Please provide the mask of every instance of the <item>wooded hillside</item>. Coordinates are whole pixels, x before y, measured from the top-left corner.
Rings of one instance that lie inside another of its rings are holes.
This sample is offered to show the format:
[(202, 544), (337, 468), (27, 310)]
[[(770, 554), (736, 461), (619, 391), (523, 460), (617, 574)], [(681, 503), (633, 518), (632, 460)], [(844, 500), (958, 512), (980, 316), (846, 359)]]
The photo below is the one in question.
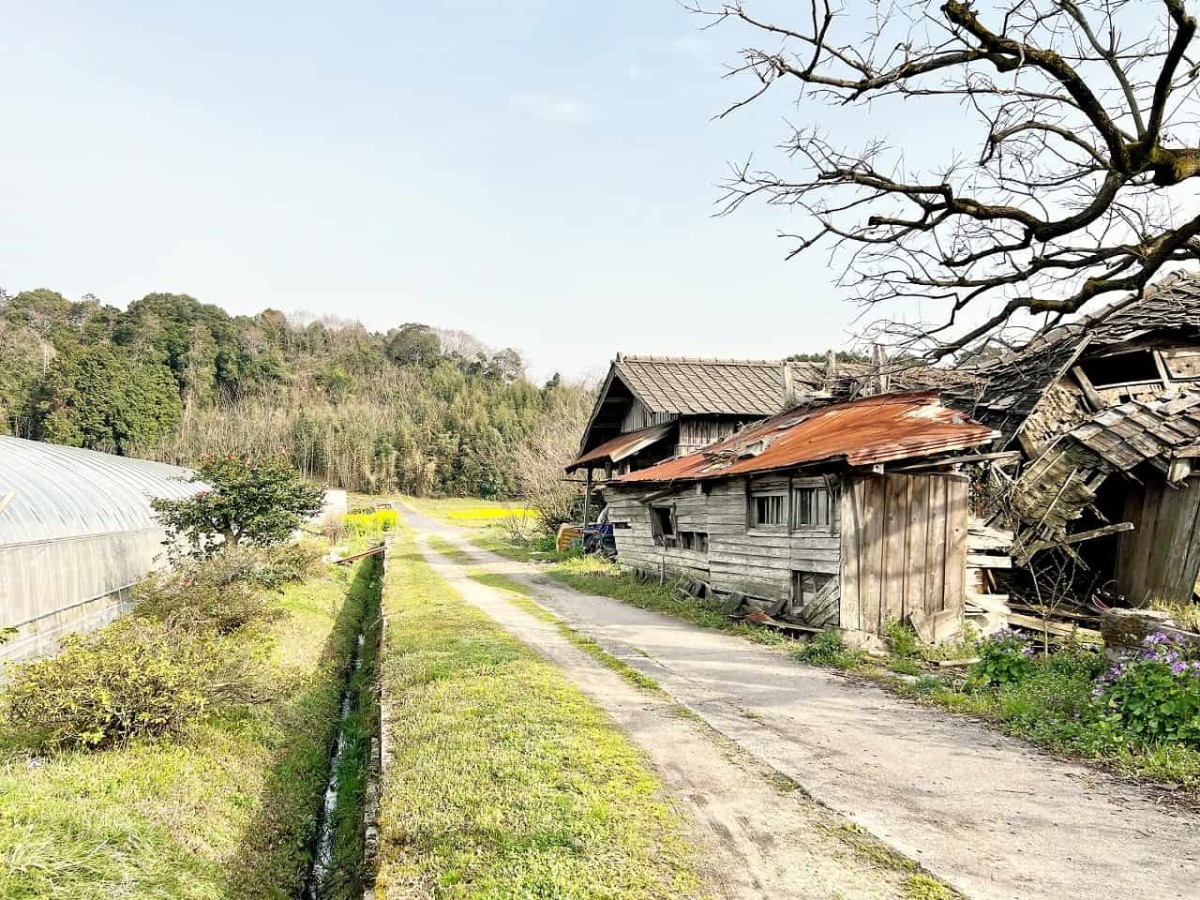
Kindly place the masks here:
[(471, 336), (410, 323), (381, 335), (351, 321), (301, 321), (269, 308), (254, 316), (234, 316), (186, 295), (151, 294), (121, 310), (88, 296), (76, 302), (46, 289), (9, 295), (0, 290), (0, 433), (187, 464), (207, 453), (243, 452), (284, 455), (314, 479), (355, 490), (504, 497), (518, 492), (516, 454), (546, 417), (586, 415), (585, 389), (554, 379), (540, 387), (527, 380), (520, 355), (511, 348), (493, 352)]

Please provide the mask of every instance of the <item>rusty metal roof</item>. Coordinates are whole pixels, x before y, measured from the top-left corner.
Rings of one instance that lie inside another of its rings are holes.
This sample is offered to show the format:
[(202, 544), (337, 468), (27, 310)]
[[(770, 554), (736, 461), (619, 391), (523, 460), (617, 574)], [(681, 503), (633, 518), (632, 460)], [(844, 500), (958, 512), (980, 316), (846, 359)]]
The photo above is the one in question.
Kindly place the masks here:
[(773, 415), (783, 406), (783, 361), (681, 358), (645, 356), (623, 356), (614, 361), (614, 370), (651, 412), (676, 415)]
[(675, 429), (675, 421), (623, 434), (602, 444), (580, 456), (566, 467), (566, 472), (572, 472), (590, 463), (598, 463), (606, 461), (619, 462), (665, 439)]
[(996, 434), (953, 408), (942, 405), (935, 392), (880, 395), (814, 409), (801, 407), (748, 427), (735, 436), (696, 453), (612, 479), (617, 484), (706, 480), (796, 468), (825, 462), (861, 466), (973, 448), (990, 442)]

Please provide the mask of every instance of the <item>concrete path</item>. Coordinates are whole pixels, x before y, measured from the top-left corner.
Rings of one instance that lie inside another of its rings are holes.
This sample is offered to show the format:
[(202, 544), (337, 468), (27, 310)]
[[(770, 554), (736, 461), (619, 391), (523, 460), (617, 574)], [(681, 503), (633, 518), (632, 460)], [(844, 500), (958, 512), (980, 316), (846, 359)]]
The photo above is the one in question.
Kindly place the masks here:
[(481, 565), (521, 581), (534, 597), (573, 626), (655, 679), (671, 695), (758, 760), (797, 781), (811, 796), (922, 865), (971, 898), (1003, 900), (1186, 900), (1200, 897), (1200, 816), (1157, 804), (1153, 795), (1090, 768), (1055, 760), (1020, 742), (961, 718), (917, 706), (880, 689), (792, 661), (771, 649), (593, 595), (579, 593), (525, 566), (472, 547), (460, 531), (409, 511), (408, 520), (419, 532), (434, 533), (456, 542)]
[(455, 587), (466, 601), (480, 608), (512, 634), (537, 649), (583, 690), (646, 755), (675, 805), (682, 810), (698, 852), (696, 862), (706, 890), (703, 897), (718, 900), (901, 900), (909, 873), (894, 866), (877, 864), (877, 855), (852, 853), (839, 817), (778, 778), (774, 772), (720, 738), (705, 725), (681, 714), (671, 697), (638, 689), (590, 655), (572, 644), (555, 623), (545, 621), (506, 599), (511, 594), (473, 581), (462, 568), (429, 549), (426, 540), (417, 539), (422, 553), (438, 575)]

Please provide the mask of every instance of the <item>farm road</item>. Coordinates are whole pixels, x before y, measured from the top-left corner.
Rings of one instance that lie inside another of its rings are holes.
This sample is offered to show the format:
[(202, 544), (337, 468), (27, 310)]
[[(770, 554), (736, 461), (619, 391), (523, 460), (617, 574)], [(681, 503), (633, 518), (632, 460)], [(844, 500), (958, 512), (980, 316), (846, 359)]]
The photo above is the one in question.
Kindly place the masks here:
[[(594, 595), (580, 593), (537, 572), (534, 566), (512, 562), (471, 545), (461, 530), (406, 510), (408, 522), (421, 535), (435, 534), (460, 546), (483, 569), (510, 577), (575, 629), (656, 681), (670, 695), (763, 766), (791, 778), (816, 801), (885, 842), (971, 898), (993, 900), (1181, 900), (1195, 897), (1200, 878), (1200, 816), (1156, 803), (1153, 794), (1084, 766), (1055, 760), (1020, 742), (965, 719), (917, 706), (878, 688), (795, 662), (770, 649)], [(666, 745), (631, 731), (672, 788), (672, 768), (685, 777), (695, 748)], [(460, 568), (438, 557), (440, 571), (511, 630), (502, 613), (503, 593), (467, 580)], [(687, 784), (689, 806), (703, 808), (704, 777)], [(754, 849), (770, 859), (789, 850), (786, 836), (774, 834), (775, 847)], [(605, 687), (581, 682), (582, 687), (613, 715)], [(557, 661), (541, 635), (516, 633)], [(824, 896), (784, 889), (761, 896), (786, 897)], [(842, 884), (841, 897), (872, 897), (875, 893), (857, 893)]]

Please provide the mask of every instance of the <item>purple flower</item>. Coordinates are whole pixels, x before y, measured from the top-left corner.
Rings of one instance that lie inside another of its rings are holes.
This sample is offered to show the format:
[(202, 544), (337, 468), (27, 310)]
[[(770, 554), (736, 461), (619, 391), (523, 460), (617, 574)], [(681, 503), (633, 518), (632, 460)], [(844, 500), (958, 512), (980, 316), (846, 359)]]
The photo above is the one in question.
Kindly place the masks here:
[(1173, 661), (1170, 666), (1172, 673), (1178, 676), (1184, 674), (1189, 668), (1188, 664), (1181, 660)]

